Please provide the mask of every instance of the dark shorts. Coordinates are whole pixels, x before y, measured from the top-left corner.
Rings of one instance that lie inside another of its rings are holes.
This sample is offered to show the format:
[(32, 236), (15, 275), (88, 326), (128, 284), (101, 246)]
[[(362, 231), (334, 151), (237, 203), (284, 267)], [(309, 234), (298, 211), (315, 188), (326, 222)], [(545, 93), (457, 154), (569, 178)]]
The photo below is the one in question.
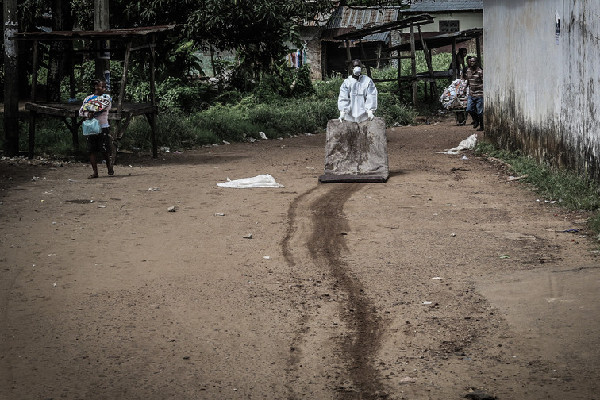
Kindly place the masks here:
[(87, 136), (87, 147), (88, 153), (108, 153), (110, 150), (110, 145), (109, 128), (102, 128), (102, 132), (100, 134)]

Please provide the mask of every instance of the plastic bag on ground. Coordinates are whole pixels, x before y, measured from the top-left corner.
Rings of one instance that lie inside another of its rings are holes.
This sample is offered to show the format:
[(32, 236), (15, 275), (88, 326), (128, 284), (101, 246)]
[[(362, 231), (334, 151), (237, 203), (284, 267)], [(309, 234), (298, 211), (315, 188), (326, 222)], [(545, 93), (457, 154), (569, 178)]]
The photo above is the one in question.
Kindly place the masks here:
[(472, 149), (475, 147), (477, 139), (477, 135), (473, 134), (466, 139), (460, 142), (460, 144), (456, 147), (451, 149), (447, 149), (444, 151), (440, 153), (444, 154), (449, 154), (454, 155), (459, 154), (459, 152), (463, 150)]

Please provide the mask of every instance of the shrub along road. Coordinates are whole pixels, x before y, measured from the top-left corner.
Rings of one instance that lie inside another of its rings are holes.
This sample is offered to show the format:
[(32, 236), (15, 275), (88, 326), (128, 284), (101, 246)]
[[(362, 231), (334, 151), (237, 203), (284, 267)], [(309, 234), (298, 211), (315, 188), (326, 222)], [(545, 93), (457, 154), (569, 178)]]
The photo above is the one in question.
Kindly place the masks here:
[[(600, 265), (597, 242), (585, 236), (585, 214), (563, 211), (509, 178), (502, 167), (471, 155), (441, 155), (473, 132), (446, 119), (430, 125), (393, 128), (387, 132), (391, 176), (386, 184), (318, 184), (317, 177), (324, 171), (324, 134), (163, 153), (157, 161), (144, 156), (123, 155), (111, 178), (101, 169), (99, 179), (87, 180), (89, 165), (4, 161), (0, 162), (0, 398), (135, 399), (339, 398), (440, 399), (478, 398), (521, 399), (590, 399), (598, 395), (600, 368)], [(270, 173), (284, 188), (229, 189), (217, 187), (216, 182)]]

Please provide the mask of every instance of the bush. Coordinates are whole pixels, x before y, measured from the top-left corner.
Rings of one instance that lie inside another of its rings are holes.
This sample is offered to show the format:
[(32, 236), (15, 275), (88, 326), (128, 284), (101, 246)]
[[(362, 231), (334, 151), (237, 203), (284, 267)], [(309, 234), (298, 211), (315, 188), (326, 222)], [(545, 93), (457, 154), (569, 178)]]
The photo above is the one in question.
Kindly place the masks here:
[(337, 99), (339, 93), (340, 87), (344, 79), (339, 76), (327, 80), (315, 82), (314, 86), (315, 88), (315, 96), (317, 99), (321, 99), (325, 100), (330, 99)]
[[(191, 81), (170, 77), (156, 84), (160, 112), (157, 118), (159, 147), (188, 148), (204, 144), (219, 142), (223, 140), (234, 141), (250, 137), (258, 138), (261, 131), (271, 138), (308, 132), (324, 130), (328, 121), (338, 116), (337, 99), (343, 79), (340, 75), (326, 81), (310, 82), (309, 65), (296, 69), (282, 64), (275, 67), (273, 72), (262, 76), (260, 82), (250, 82), (244, 87), (254, 87), (249, 93), (235, 90), (226, 82), (218, 89), (207, 82)], [(397, 86), (396, 82), (378, 84), (379, 98), (379, 107), (376, 115), (384, 118), (388, 126), (413, 123), (416, 114), (414, 110), (402, 104), (395, 93)], [(149, 149), (151, 145), (149, 125), (144, 117), (135, 117), (121, 141), (121, 149), (135, 148)], [(38, 140), (39, 147), (62, 153), (70, 147), (70, 135), (64, 135), (64, 127), (50, 123), (46, 129), (50, 131), (55, 129), (61, 132), (58, 136), (41, 129), (39, 136), (48, 136), (43, 140)], [(135, 102), (150, 102), (150, 83), (139, 75), (131, 76), (127, 88), (127, 98)], [(86, 68), (82, 69), (78, 78), (87, 81), (91, 78), (93, 63), (89, 62)], [(373, 70), (376, 77), (391, 77), (397, 74), (392, 67), (379, 71)], [(121, 64), (117, 62), (111, 64), (113, 78), (120, 76)], [(238, 78), (250, 79), (244, 70), (239, 70)], [(78, 94), (79, 101), (89, 94), (88, 89)], [(118, 82), (112, 81), (113, 93), (118, 93)], [(68, 85), (62, 85), (63, 94), (68, 92)]]
[[(210, 102), (214, 101), (215, 93), (210, 85), (199, 81), (191, 82), (187, 82), (174, 78), (169, 78), (157, 85), (157, 95), (159, 107), (162, 111), (173, 110), (182, 111), (186, 113), (192, 113), (207, 108)], [(135, 99), (137, 101), (144, 101), (144, 97), (139, 96), (139, 100)], [(148, 96), (146, 101), (149, 101), (149, 90), (145, 96)]]
[(228, 90), (221, 93), (215, 97), (214, 102), (223, 105), (233, 105), (238, 103), (242, 100), (242, 96), (240, 92), (233, 90)]
[[(196, 120), (191, 116), (180, 112), (166, 112), (158, 115), (157, 122), (157, 143), (159, 147), (163, 146), (180, 149), (192, 148), (207, 144), (217, 143), (219, 139), (212, 131), (198, 124)], [(151, 139), (151, 129), (145, 117), (140, 116), (133, 119), (126, 132), (123, 136), (120, 143), (120, 148), (130, 150), (139, 149), (147, 151), (151, 149), (152, 144)]]
[(249, 135), (257, 134), (260, 130), (258, 126), (249, 121), (243, 110), (238, 107), (216, 105), (203, 112), (193, 114), (189, 117), (193, 124), (200, 127), (205, 130), (211, 132), (217, 138), (230, 141), (240, 141)]
[(378, 114), (383, 117), (386, 121), (387, 126), (407, 125), (413, 123), (418, 113), (413, 109), (401, 103), (396, 95), (383, 92), (385, 93), (379, 93), (378, 100)]
[(325, 127), (328, 120), (337, 117), (337, 113), (336, 99), (324, 100), (310, 99), (287, 100), (276, 104), (260, 104), (248, 111), (248, 119), (257, 126), (271, 138), (287, 135), (309, 132), (314, 132)]

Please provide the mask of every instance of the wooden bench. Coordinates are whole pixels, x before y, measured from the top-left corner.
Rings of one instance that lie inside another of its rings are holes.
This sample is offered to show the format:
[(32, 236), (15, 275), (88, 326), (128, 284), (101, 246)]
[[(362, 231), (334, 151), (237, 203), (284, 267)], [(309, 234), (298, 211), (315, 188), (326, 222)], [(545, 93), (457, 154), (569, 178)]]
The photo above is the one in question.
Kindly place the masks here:
[[(24, 109), (30, 111), (29, 136), (29, 147), (28, 149), (29, 157), (32, 158), (34, 153), (36, 128), (36, 120), (38, 115), (44, 115), (62, 119), (65, 124), (71, 133), (73, 142), (73, 148), (75, 152), (79, 152), (79, 130), (84, 118), (79, 116), (79, 110), (82, 102), (72, 103), (27, 102)], [(153, 153), (155, 156), (157, 152), (156, 131), (156, 121), (157, 107), (149, 103), (123, 103), (120, 114), (116, 108), (110, 108), (108, 119), (117, 123), (112, 124), (111, 133), (112, 138), (117, 141), (121, 139), (133, 117), (140, 115), (146, 115), (152, 131), (152, 141)], [(110, 155), (114, 158), (116, 157), (116, 146), (112, 146), (114, 154)]]

